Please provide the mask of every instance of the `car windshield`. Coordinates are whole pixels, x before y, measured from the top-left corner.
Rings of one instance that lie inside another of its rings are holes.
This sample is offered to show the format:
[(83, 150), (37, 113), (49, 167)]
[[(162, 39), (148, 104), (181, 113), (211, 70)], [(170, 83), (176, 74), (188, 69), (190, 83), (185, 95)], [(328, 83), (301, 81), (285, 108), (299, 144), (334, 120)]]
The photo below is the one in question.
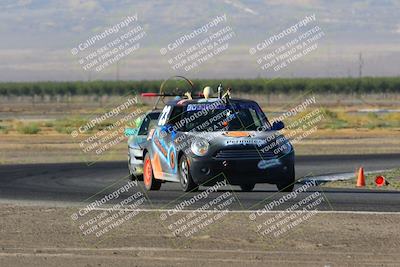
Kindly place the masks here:
[(233, 103), (225, 104), (209, 108), (209, 104), (195, 103), (197, 104), (190, 104), (185, 107), (181, 108), (180, 113), (177, 109), (172, 116), (170, 116), (175, 118), (169, 123), (173, 124), (178, 131), (235, 131), (250, 130), (248, 131), (256, 130), (260, 127), (265, 127), (268, 123), (266, 118), (257, 104), (250, 102), (240, 102), (238, 103)]

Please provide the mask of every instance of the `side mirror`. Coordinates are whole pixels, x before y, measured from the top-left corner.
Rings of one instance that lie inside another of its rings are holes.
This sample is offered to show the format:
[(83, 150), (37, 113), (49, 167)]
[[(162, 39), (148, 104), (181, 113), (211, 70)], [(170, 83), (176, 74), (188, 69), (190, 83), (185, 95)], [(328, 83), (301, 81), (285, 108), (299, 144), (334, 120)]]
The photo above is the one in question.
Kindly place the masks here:
[(275, 130), (276, 131), (280, 130), (284, 128), (284, 123), (281, 121), (276, 121), (274, 122), (273, 122), (271, 130)]
[(138, 131), (138, 129), (136, 128), (125, 128), (124, 132), (125, 136), (133, 136), (137, 135)]

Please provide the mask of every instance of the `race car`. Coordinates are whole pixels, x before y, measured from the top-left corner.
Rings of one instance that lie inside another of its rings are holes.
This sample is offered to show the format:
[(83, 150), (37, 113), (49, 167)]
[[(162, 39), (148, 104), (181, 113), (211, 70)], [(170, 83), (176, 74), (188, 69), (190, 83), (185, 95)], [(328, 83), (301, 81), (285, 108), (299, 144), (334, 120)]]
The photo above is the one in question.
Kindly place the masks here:
[(177, 97), (173, 100), (167, 102), (161, 113), (150, 113), (146, 115), (151, 122), (159, 114), (157, 124), (153, 129), (148, 128), (148, 137), (144, 138), (145, 131), (137, 133), (143, 141), (140, 146), (130, 146), (130, 163), (132, 174), (138, 174), (138, 167), (132, 168), (143, 162), (143, 179), (146, 190), (159, 190), (163, 182), (179, 182), (184, 192), (197, 190), (200, 185), (209, 186), (223, 179), (232, 185), (239, 185), (243, 191), (252, 191), (256, 183), (268, 183), (275, 184), (280, 191), (292, 191), (295, 180), (294, 157), (294, 150), (290, 142), (278, 131), (284, 128), (283, 122), (277, 121), (271, 124), (257, 103), (251, 100), (231, 98), (229, 90), (222, 97), (220, 92), (216, 98), (201, 97), (193, 99), (190, 94), (185, 94), (186, 97)]

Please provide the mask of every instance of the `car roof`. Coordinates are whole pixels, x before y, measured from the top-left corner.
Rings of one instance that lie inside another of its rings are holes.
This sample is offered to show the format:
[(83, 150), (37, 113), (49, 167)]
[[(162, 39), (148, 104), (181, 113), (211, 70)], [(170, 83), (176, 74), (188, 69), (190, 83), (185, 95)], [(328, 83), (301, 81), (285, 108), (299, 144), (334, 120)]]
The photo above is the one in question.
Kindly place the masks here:
[[(174, 99), (167, 102), (166, 105), (179, 106), (185, 106), (189, 104), (211, 104), (216, 102), (222, 99), (216, 98), (211, 98), (207, 99), (203, 98), (187, 99), (183, 98), (178, 98), (180, 99)], [(231, 103), (256, 103), (255, 101), (247, 99), (235, 98), (230, 98), (229, 101)]]

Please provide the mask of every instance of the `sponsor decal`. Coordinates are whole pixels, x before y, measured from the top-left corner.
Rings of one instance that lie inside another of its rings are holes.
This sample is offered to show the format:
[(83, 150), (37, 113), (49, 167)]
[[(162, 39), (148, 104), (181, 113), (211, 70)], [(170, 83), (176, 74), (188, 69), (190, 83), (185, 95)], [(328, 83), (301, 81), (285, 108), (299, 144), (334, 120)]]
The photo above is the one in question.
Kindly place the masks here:
[(226, 105), (218, 103), (215, 103), (219, 100), (209, 100), (206, 102), (213, 102), (210, 104), (211, 103), (197, 104), (188, 104), (186, 110), (189, 111), (200, 111), (205, 110), (207, 111), (216, 109), (218, 110), (222, 110), (226, 109)]
[(265, 144), (268, 142), (265, 140), (260, 139), (242, 138), (237, 138), (239, 139), (226, 140), (225, 143), (227, 145), (256, 145), (260, 146)]
[(249, 132), (243, 131), (232, 131), (228, 132), (224, 132), (223, 135), (229, 137), (251, 137), (251, 134)]
[(278, 159), (272, 159), (270, 160), (262, 160), (258, 162), (257, 167), (260, 169), (265, 169), (269, 167), (276, 166), (274, 165), (279, 165), (279, 163), (280, 163)]

